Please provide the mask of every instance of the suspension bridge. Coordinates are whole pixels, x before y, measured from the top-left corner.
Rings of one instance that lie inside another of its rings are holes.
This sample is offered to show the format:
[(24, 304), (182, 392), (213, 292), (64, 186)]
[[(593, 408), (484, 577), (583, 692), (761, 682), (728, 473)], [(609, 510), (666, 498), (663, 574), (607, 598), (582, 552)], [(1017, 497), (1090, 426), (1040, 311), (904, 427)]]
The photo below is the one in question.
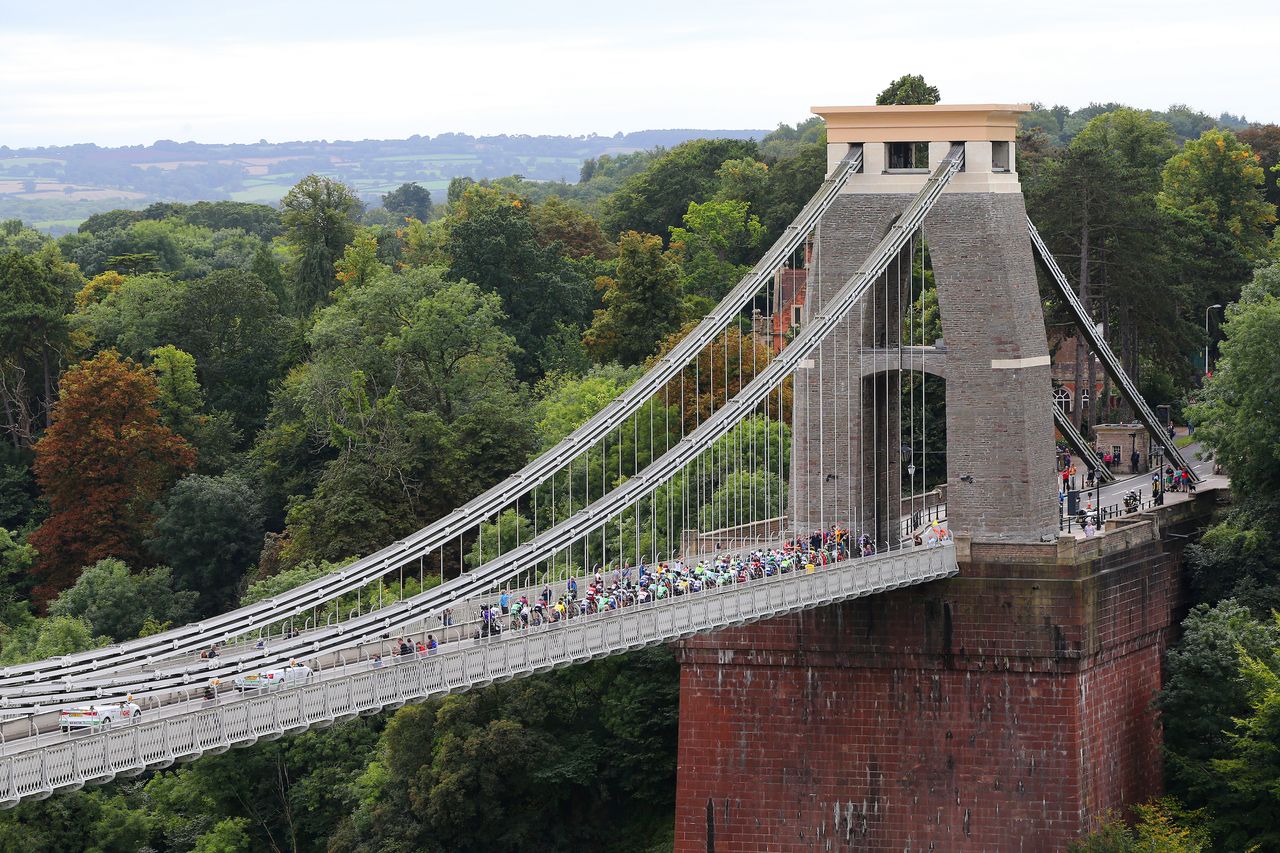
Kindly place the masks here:
[[(1109, 480), (1087, 441), (1054, 409), (1036, 263), (1068, 306), (1104, 368), (1171, 463), (1191, 470), (1094, 326), (1023, 208), (1013, 150), (1019, 106), (815, 108), (828, 121), (829, 175), (775, 244), (707, 316), (616, 399), (529, 465), (438, 521), (330, 575), (234, 611), (131, 642), (4, 669), (0, 676), (0, 807), (15, 804), (432, 698), (658, 643), (682, 641), (696, 682), (699, 650), (731, 637), (743, 645), (783, 617), (820, 619), (842, 602), (927, 600), (939, 580), (989, 575), (988, 562), (1027, 560), (1028, 549), (1061, 549), (1054, 468), (1054, 428)], [(717, 801), (687, 766), (682, 733), (681, 788), (678, 849), (714, 849)], [(127, 695), (142, 711), (128, 723), (68, 734), (57, 730), (62, 707), (121, 701)], [(311, 671), (294, 686), (259, 692), (229, 689), (237, 675), (297, 664)], [(852, 799), (792, 846), (812, 850), (825, 833), (855, 834)], [(542, 603), (533, 620), (480, 611), (502, 593)], [(942, 340), (924, 340), (929, 289), (941, 307)], [(945, 407), (934, 398), (925, 376), (945, 377)], [(945, 463), (930, 448), (929, 434), (946, 430)], [(1144, 547), (1129, 532), (1125, 548)], [(725, 549), (740, 559), (716, 562)], [(413, 653), (396, 654), (402, 637)]]

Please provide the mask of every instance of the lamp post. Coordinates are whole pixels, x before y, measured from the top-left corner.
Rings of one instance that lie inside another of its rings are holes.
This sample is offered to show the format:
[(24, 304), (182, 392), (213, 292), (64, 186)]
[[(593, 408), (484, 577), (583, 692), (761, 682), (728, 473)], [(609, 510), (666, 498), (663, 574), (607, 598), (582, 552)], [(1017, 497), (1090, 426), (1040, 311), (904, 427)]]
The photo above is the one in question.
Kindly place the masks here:
[(1204, 372), (1207, 377), (1210, 373), (1209, 359), (1210, 355), (1209, 322), (1211, 310), (1222, 308), (1222, 304), (1214, 304), (1206, 307), (1205, 312), (1205, 322), (1206, 344), (1205, 349)]

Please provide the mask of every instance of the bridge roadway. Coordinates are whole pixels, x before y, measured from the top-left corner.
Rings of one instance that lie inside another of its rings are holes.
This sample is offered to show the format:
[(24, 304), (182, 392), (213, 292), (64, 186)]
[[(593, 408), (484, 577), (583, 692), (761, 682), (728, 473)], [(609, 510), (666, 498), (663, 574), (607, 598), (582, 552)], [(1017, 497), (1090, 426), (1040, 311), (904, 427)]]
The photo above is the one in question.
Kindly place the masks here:
[[(289, 620), (281, 623), (280, 632), (243, 635), (214, 643), (219, 653), (213, 659), (183, 647), (125, 663), (104, 663), (95, 669), (57, 679), (0, 684), (0, 742), (14, 734), (21, 736), (34, 726), (39, 731), (54, 730), (57, 709), (133, 694), (145, 710), (158, 705), (150, 699), (174, 689), (195, 691), (216, 677), (226, 680), (240, 674), (269, 668), (282, 656), (309, 665), (326, 662), (335, 657), (344, 664), (351, 650), (360, 660), (377, 653), (389, 655), (392, 649), (387, 624), (376, 623), (374, 632), (353, 633), (345, 648), (317, 656), (311, 653), (336, 630), (341, 633), (341, 620), (290, 628)], [(451, 610), (455, 617), (447, 626), (438, 613), (400, 620), (396, 635), (424, 639), (429, 635), (442, 643), (470, 638), (480, 627), (478, 614), (482, 603), (496, 604), (503, 591), (515, 600), (523, 595), (534, 601), (545, 588), (552, 592), (552, 601), (567, 592), (567, 578), (561, 575), (534, 582), (512, 584), (453, 603)], [(687, 558), (671, 557), (690, 567), (725, 554), (777, 549), (798, 534), (794, 531), (774, 537), (727, 543), (720, 542)], [(382, 610), (404, 600), (393, 596), (373, 607), (371, 591), (368, 609), (352, 607), (347, 618), (374, 617), (379, 611), (394, 616), (394, 610)], [(582, 600), (595, 574), (574, 576)], [(929, 509), (925, 523), (945, 519), (945, 505)], [(903, 537), (894, 547), (909, 544), (911, 519), (902, 517)], [(603, 569), (606, 581), (618, 574), (620, 569)]]
[[(535, 600), (543, 590), (549, 590), (552, 602), (567, 594), (568, 578), (558, 577), (525, 586), (513, 584), (453, 603), (451, 620), (447, 626), (440, 615), (395, 618), (397, 598), (359, 614), (368, 622), (372, 617), (373, 629), (350, 633), (345, 642), (328, 643), (320, 653), (312, 653), (332, 638), (334, 627), (342, 636), (341, 626), (327, 625), (258, 644), (253, 640), (218, 646), (218, 656), (208, 659), (184, 650), (157, 656), (144, 663), (104, 666), (101, 671), (50, 683), (17, 685), (3, 689), (6, 719), (0, 723), (0, 743), (13, 737), (56, 730), (57, 710), (75, 705), (114, 700), (131, 694), (146, 714), (173, 694), (201, 692), (215, 677), (222, 680), (228, 689), (234, 675), (261, 671), (291, 659), (316, 669), (366, 660), (377, 654), (390, 656), (397, 636), (425, 641), (429, 635), (442, 644), (470, 639), (481, 631), (480, 608), (485, 604), (497, 605), (502, 592)], [(680, 565), (691, 568), (703, 562), (712, 562), (720, 555), (779, 549), (784, 536), (775, 541), (757, 540), (749, 544), (725, 546), (680, 560)], [(582, 602), (593, 579), (591, 574), (574, 577)], [(612, 579), (617, 569), (604, 570), (601, 579)], [(287, 644), (283, 651), (276, 644)]]
[(190, 690), (173, 690), (157, 708), (147, 710), (141, 723), (93, 733), (66, 735), (54, 731), (6, 740), (0, 748), (0, 807), (126, 776), (296, 732), (488, 684), (736, 625), (953, 576), (958, 573), (954, 545), (908, 549), (830, 564), (811, 573), (791, 572), (575, 618), (487, 638), (455, 641), (426, 656), (342, 665), (334, 650), (313, 678), (302, 686), (262, 692), (223, 694), (211, 701), (192, 696)]

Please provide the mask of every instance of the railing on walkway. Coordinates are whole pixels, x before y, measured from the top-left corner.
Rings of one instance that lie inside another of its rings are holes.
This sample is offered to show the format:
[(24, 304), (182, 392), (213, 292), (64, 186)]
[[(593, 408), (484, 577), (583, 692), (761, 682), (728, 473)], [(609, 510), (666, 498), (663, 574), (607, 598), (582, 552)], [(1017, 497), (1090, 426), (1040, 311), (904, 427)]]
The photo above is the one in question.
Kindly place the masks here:
[(506, 633), (422, 657), (403, 658), (396, 665), (333, 667), (312, 683), (263, 695), (241, 694), (208, 702), (198, 699), (164, 707), (159, 720), (78, 737), (33, 737), (9, 742), (0, 761), (0, 807), (97, 783), (221, 751), (401, 705), (726, 627), (952, 576), (958, 572), (954, 546), (903, 550), (876, 557), (840, 561), (809, 573), (793, 572), (546, 625), (541, 630)]

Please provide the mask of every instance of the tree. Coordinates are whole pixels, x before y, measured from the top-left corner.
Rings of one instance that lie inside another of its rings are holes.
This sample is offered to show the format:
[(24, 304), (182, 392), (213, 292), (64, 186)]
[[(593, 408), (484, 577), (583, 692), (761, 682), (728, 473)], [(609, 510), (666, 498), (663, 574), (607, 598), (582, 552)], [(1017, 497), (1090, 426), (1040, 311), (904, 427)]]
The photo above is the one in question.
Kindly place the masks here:
[(247, 829), (249, 822), (247, 818), (236, 817), (222, 819), (207, 833), (201, 836), (192, 849), (192, 853), (249, 853), (253, 848)]
[(120, 289), (124, 285), (125, 277), (114, 271), (106, 271), (92, 278), (75, 296), (75, 305), (78, 310), (101, 302)]
[[(657, 648), (505, 684), (398, 711), (382, 733), (374, 759), (351, 785), (356, 808), (330, 842), (334, 853), (369, 853), (376, 850), (476, 853), (492, 849), (519, 849), (533, 836), (546, 849), (616, 849), (620, 838), (637, 851), (669, 847), (678, 691), (677, 668), (670, 650)], [(632, 805), (606, 824), (583, 818), (624, 797)], [(492, 830), (478, 835), (474, 828), (482, 822)]]
[(108, 637), (95, 637), (88, 623), (80, 619), (67, 616), (52, 616), (41, 619), (34, 619), (28, 614), (25, 622), (17, 626), (12, 625), (4, 626), (9, 629), (0, 634), (0, 666), (47, 659), (100, 647), (109, 644)]
[(884, 90), (877, 95), (876, 105), (931, 105), (940, 102), (940, 94), (937, 88), (928, 84), (921, 75), (906, 74), (896, 79)]
[(1068, 848), (1069, 853), (1204, 853), (1210, 849), (1211, 837), (1205, 827), (1206, 814), (1199, 810), (1189, 811), (1173, 798), (1164, 798), (1149, 803), (1133, 806), (1136, 823), (1132, 828), (1113, 814), (1107, 815), (1096, 829), (1086, 837), (1070, 844)]
[(684, 227), (671, 228), (671, 247), (673, 256), (678, 259), (683, 273), (683, 289), (687, 293), (703, 296), (715, 302), (723, 298), (750, 268), (748, 262), (757, 255), (765, 235), (758, 217), (751, 213), (747, 202), (729, 201), (692, 202), (683, 218)]
[(296, 315), (305, 316), (317, 307), (327, 303), (336, 284), (335, 264), (355, 234), (355, 219), (361, 206), (353, 191), (342, 183), (313, 174), (303, 179), (286, 193), (282, 201), (282, 223), (286, 237), (294, 251), (290, 272), (291, 308)]
[(287, 292), (285, 280), (278, 261), (270, 244), (263, 243), (258, 248), (254, 255), (250, 268), (250, 272), (257, 276), (267, 289), (276, 299), (278, 305), (285, 305), (287, 298)]
[(515, 349), (498, 298), (468, 282), (443, 281), (437, 268), (382, 275), (360, 289), (340, 289), (335, 304), (321, 311), (309, 337), (311, 360), (291, 374), (277, 398), (282, 417), (269, 433), (275, 437), (294, 436), (278, 448), (288, 456), (263, 461), (289, 469), (308, 460), (307, 446), (326, 455), (317, 478), (300, 489), (289, 511), (290, 558), (336, 558), (367, 552), (454, 508), (521, 464), (533, 441), (510, 358)]
[(196, 593), (173, 590), (170, 568), (159, 566), (134, 574), (124, 562), (114, 558), (104, 558), (85, 570), (74, 585), (60, 594), (49, 606), (49, 615), (79, 618), (87, 623), (94, 634), (110, 637), (116, 643), (138, 637), (149, 620), (155, 623), (185, 624), (192, 614)]
[(639, 364), (655, 352), (662, 339), (679, 328), (682, 312), (679, 270), (663, 252), (661, 237), (626, 231), (619, 240), (615, 278), (603, 276), (597, 279), (596, 288), (601, 291), (604, 308), (595, 312), (595, 318), (583, 338), (584, 345), (598, 362), (618, 361), (623, 364)]
[[(1248, 712), (1234, 719), (1228, 754), (1212, 761), (1219, 785), (1226, 788), (1226, 801), (1215, 803), (1213, 827), (1225, 850), (1271, 850), (1280, 845), (1280, 828), (1273, 819), (1280, 802), (1280, 647), (1273, 635), (1271, 646), (1258, 655), (1242, 651), (1239, 671), (1248, 695)], [(1272, 621), (1274, 629), (1280, 632), (1280, 613), (1272, 613)]]
[(548, 376), (537, 388), (539, 399), (533, 410), (533, 415), (538, 442), (538, 453), (548, 450), (625, 391), (642, 374), (639, 368), (625, 368), (615, 363), (594, 366), (582, 377), (559, 374)]
[(378, 239), (371, 229), (364, 228), (360, 230), (345, 249), (343, 255), (335, 264), (336, 278), (343, 286), (358, 287), (365, 285), (377, 275), (390, 269), (378, 257)]
[(151, 361), (148, 370), (154, 378), (159, 393), (156, 405), (165, 424), (184, 437), (190, 439), (194, 432), (204, 404), (204, 396), (196, 377), (196, 365), (194, 357), (172, 345), (151, 349), (149, 354)]
[(499, 295), (507, 326), (520, 350), (514, 357), (520, 379), (535, 380), (544, 343), (555, 331), (557, 322), (584, 323), (588, 315), (589, 283), (551, 246), (541, 246), (529, 214), (529, 203), (520, 197), (479, 186), (470, 186), (452, 208), (446, 220), (447, 235), (443, 249), (450, 264), (446, 275), (450, 280), (472, 282), (482, 290)]
[(159, 276), (131, 277), (117, 293), (85, 312), (83, 320), (100, 343), (116, 347), (129, 357), (142, 360), (155, 348), (172, 345), (195, 358), (197, 376), (211, 409), (230, 412), (236, 428), (249, 433), (259, 428), (269, 407), (272, 387), (280, 377), (289, 328), (287, 322), (279, 313), (276, 300), (256, 275), (238, 270), (220, 270), (194, 281), (174, 282)]
[(778, 161), (770, 166), (765, 206), (754, 210), (765, 226), (766, 234), (763, 243), (772, 245), (822, 184), (827, 170), (827, 152), (825, 140), (820, 143), (811, 143), (800, 146), (795, 155)]
[(29, 585), (28, 573), (35, 561), (36, 553), (34, 548), (17, 537), (7, 529), (0, 527), (0, 608), (11, 601), (25, 599), (25, 590)]
[(717, 172), (725, 161), (756, 157), (757, 148), (754, 142), (746, 140), (709, 139), (686, 142), (654, 159), (643, 171), (626, 179), (621, 186), (606, 202), (603, 223), (607, 233), (618, 234), (628, 231), (656, 234), (668, 234), (670, 228), (679, 225), (691, 202), (705, 202), (713, 196), (721, 183)]
[(541, 203), (533, 206), (529, 214), (539, 244), (546, 248), (558, 243), (561, 251), (573, 258), (595, 257), (605, 259), (612, 258), (616, 253), (615, 247), (605, 236), (597, 220), (583, 210), (553, 195)]
[(1268, 272), (1260, 272), (1252, 288), (1247, 288), (1239, 302), (1228, 306), (1222, 331), (1225, 336), (1214, 375), (1206, 381), (1200, 402), (1188, 409), (1188, 417), (1197, 425), (1197, 434), (1231, 475), (1233, 489), (1247, 500), (1272, 503), (1276, 496), (1276, 483), (1280, 481), (1280, 412), (1274, 404), (1275, 378), (1280, 368), (1280, 354), (1274, 344), (1280, 337), (1280, 296), (1267, 292)]
[(1245, 716), (1249, 707), (1248, 685), (1241, 675), (1241, 654), (1260, 656), (1275, 648), (1280, 635), (1274, 626), (1261, 622), (1235, 600), (1226, 600), (1213, 606), (1201, 604), (1194, 607), (1182, 624), (1183, 636), (1168, 654), (1166, 681), (1157, 703), (1162, 715), (1167, 778), (1170, 791), (1193, 806), (1208, 806), (1213, 813), (1221, 815), (1222, 790), (1211, 763), (1228, 753), (1233, 719)]
[[(744, 334), (735, 326), (730, 326), (722, 336), (708, 344), (699, 352), (695, 363), (686, 366), (680, 375), (671, 380), (663, 392), (663, 399), (673, 407), (678, 406), (684, 419), (685, 432), (689, 432), (721, 407), (767, 366), (773, 354), (769, 347)], [(776, 392), (770, 394), (764, 404), (769, 417), (790, 419), (791, 385), (785, 381), (780, 395)], [(668, 353), (696, 324), (691, 321), (664, 341), (657, 355)]]
[(73, 295), (83, 282), (73, 268), (63, 261), (57, 247), (51, 244), (35, 255), (6, 254), (0, 257), (0, 425), (15, 448), (27, 447), (34, 441), (40, 428), (47, 426), (55, 394), (55, 386), (67, 337), (65, 314)]
[(415, 219), (426, 223), (432, 216), (432, 201), (430, 191), (416, 183), (409, 182), (402, 184), (390, 193), (384, 194), (381, 198), (383, 206), (388, 212), (401, 219)]
[(1230, 131), (1208, 130), (1198, 139), (1186, 143), (1181, 151), (1165, 167), (1160, 201), (1169, 208), (1192, 215), (1231, 243), (1242, 256), (1255, 260), (1263, 257), (1271, 226), (1276, 222), (1276, 207), (1264, 198), (1264, 173), (1258, 157)]
[(234, 604), (238, 596), (240, 580), (262, 550), (263, 520), (260, 503), (249, 483), (236, 474), (217, 476), (189, 475), (178, 482), (156, 507), (156, 520), (147, 546), (156, 557), (171, 567), (176, 587), (199, 595), (197, 611), (202, 616), (212, 615)]
[(67, 371), (62, 380), (61, 396), (54, 409), (52, 423), (36, 446), (35, 473), (52, 513), (29, 538), (40, 554), (33, 572), (39, 583), (33, 594), (38, 601), (48, 601), (75, 582), (79, 568), (110, 556), (141, 563), (143, 538), (151, 522), (150, 505), (181, 473), (195, 466), (195, 452), (187, 442), (162, 423), (156, 405), (160, 394), (152, 377), (136, 363), (107, 350)]
[(1264, 169), (1265, 187), (1265, 200), (1274, 206), (1280, 206), (1280, 125), (1273, 124), (1256, 125), (1240, 130), (1237, 135), (1240, 142), (1248, 146), (1258, 158), (1259, 165)]

